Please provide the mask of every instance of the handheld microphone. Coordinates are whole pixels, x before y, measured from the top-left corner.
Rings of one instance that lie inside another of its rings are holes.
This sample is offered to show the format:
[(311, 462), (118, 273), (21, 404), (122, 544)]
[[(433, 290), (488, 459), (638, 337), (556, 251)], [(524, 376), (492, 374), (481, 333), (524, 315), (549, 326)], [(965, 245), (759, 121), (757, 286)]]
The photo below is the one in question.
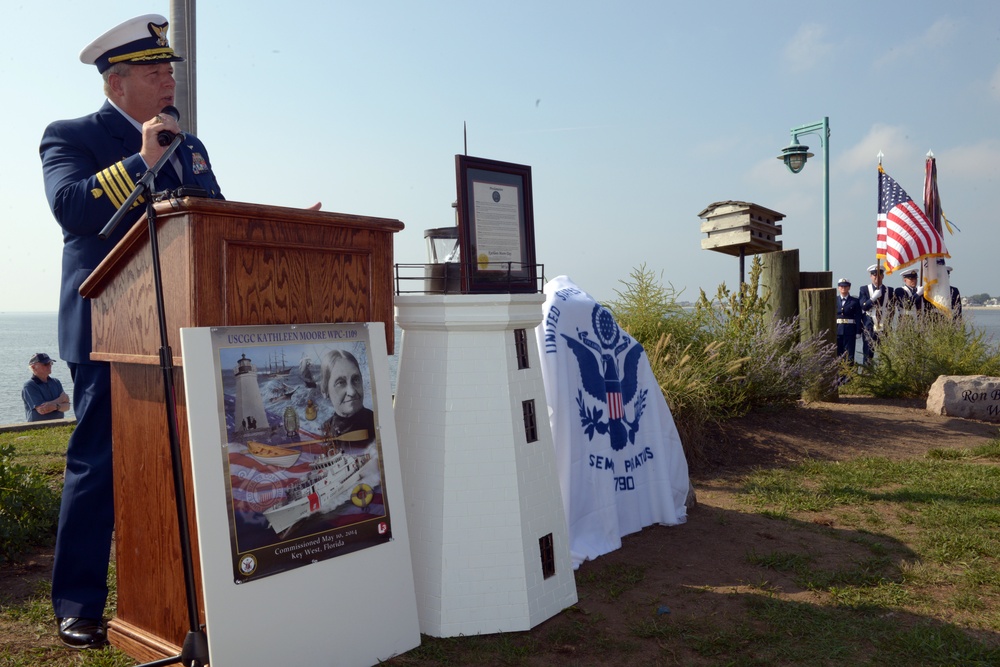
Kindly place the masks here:
[[(168, 146), (176, 135), (168, 130), (161, 130), (157, 137), (159, 146)], [(180, 117), (178, 109), (172, 105), (168, 105), (162, 109), (160, 113), (171, 116), (178, 121)]]

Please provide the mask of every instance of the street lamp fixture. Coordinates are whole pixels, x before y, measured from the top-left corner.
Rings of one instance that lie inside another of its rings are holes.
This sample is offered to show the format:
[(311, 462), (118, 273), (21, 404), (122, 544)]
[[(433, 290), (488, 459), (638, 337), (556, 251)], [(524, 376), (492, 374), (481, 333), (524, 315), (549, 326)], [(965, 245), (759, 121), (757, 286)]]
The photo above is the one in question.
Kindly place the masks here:
[(808, 152), (808, 146), (793, 143), (793, 144), (783, 149), (782, 154), (778, 159), (782, 159), (789, 170), (793, 173), (799, 173), (803, 168), (808, 158), (814, 157), (813, 153)]
[(814, 134), (819, 136), (823, 150), (824, 162), (824, 187), (823, 204), (824, 208), (823, 227), (823, 271), (829, 271), (829, 148), (828, 144), (830, 133), (828, 117), (824, 117), (821, 122), (798, 126), (791, 129), (791, 142), (789, 146), (783, 149), (777, 159), (782, 160), (792, 173), (797, 173), (801, 172), (809, 158), (814, 157), (813, 153), (808, 152), (808, 146), (802, 145), (799, 140), (800, 136)]

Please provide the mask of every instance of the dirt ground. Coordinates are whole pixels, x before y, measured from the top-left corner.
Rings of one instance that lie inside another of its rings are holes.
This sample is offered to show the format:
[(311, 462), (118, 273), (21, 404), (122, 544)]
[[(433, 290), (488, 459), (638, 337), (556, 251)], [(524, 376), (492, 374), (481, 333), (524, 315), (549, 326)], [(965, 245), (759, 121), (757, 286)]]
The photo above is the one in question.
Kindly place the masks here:
[[(747, 553), (791, 552), (813, 554), (815, 568), (832, 569), (868, 555), (865, 547), (848, 538), (856, 531), (839, 526), (834, 516), (818, 516), (812, 521), (833, 531), (776, 530), (774, 521), (739, 509), (736, 494), (745, 475), (757, 467), (787, 467), (808, 459), (834, 461), (873, 456), (901, 459), (921, 457), (931, 449), (968, 448), (984, 444), (1000, 435), (1000, 425), (933, 415), (925, 410), (923, 400), (884, 400), (865, 397), (842, 397), (838, 403), (813, 403), (775, 414), (757, 414), (726, 423), (702, 460), (690, 462), (691, 480), (697, 494), (697, 504), (689, 510), (687, 523), (673, 527), (651, 527), (623, 539), (623, 547), (592, 562), (641, 563), (647, 566), (637, 603), (654, 600), (669, 607), (673, 618), (704, 619), (733, 617), (745, 606), (744, 596), (759, 593), (761, 569), (747, 561)], [(808, 603), (820, 600), (815, 594), (798, 586), (790, 575), (768, 571), (768, 588), (784, 601)], [(610, 620), (622, 618), (610, 604), (601, 610)], [(581, 573), (592, 563), (583, 563)]]
[(758, 466), (786, 466), (806, 459), (841, 460), (867, 456), (882, 456), (894, 459), (920, 457), (930, 449), (971, 447), (993, 439), (1000, 433), (1000, 425), (935, 415), (928, 412), (923, 399), (880, 399), (856, 396), (842, 396), (838, 402), (801, 405), (796, 409), (774, 414), (757, 414), (725, 424), (716, 442), (708, 448), (705, 462), (691, 461), (691, 472), (696, 488), (704, 481), (746, 472), (746, 468)]
[[(735, 496), (741, 477), (754, 467), (786, 466), (807, 459), (844, 460), (862, 456), (918, 457), (935, 448), (966, 448), (986, 443), (1000, 434), (998, 425), (931, 415), (919, 401), (842, 397), (839, 402), (805, 405), (775, 414), (754, 415), (729, 422), (715, 434), (703, 460), (690, 462), (691, 478), (698, 498), (685, 525), (670, 527), (653, 526), (623, 539), (623, 548), (581, 566), (577, 580), (600, 564), (641, 564), (646, 568), (641, 590), (632, 601), (586, 600), (587, 614), (601, 614), (610, 631), (617, 625), (624, 635), (636, 605), (651, 604), (669, 608), (674, 618), (725, 617), (743, 605), (739, 592), (747, 592), (761, 570), (746, 561), (747, 552), (805, 551), (835, 562), (852, 557), (863, 548), (850, 540), (834, 539), (817, 531), (775, 531), (774, 523), (760, 516), (738, 511)], [(31, 595), (51, 571), (51, 551), (42, 551), (16, 566), (0, 568), (0, 596), (8, 603)], [(16, 650), (17, 646), (59, 645), (54, 632), (41, 630), (36, 636), (24, 636), (24, 628), (0, 619), (0, 646)], [(797, 587), (793, 581), (777, 572), (771, 582), (785, 600), (809, 602), (813, 594)], [(568, 648), (567, 664), (588, 664)], [(836, 519), (820, 517), (816, 521), (837, 531)], [(540, 627), (562, 622), (558, 616)]]

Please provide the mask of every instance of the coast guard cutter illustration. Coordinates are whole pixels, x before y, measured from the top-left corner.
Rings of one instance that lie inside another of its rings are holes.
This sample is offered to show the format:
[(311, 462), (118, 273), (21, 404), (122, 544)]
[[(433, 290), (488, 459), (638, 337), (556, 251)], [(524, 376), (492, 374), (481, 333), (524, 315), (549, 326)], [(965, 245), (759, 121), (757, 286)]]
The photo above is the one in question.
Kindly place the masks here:
[(284, 499), (276, 505), (264, 511), (264, 516), (275, 533), (281, 534), (298, 522), (313, 515), (333, 511), (350, 500), (350, 493), (354, 485), (362, 480), (372, 480), (378, 477), (377, 458), (368, 453), (355, 456), (347, 454), (339, 447), (335, 445), (310, 463), (311, 471), (293, 486), (286, 489)]

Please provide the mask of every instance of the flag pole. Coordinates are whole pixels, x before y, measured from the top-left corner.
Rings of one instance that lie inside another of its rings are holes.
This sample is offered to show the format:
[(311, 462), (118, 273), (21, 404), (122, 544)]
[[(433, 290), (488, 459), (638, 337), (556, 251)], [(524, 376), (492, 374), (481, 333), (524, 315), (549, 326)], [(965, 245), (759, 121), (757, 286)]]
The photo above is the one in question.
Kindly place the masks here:
[[(884, 172), (882, 165), (883, 153), (880, 149), (877, 155), (879, 179), (879, 185), (877, 195), (877, 200), (876, 209), (878, 212), (880, 203), (879, 199), (882, 194), (881, 179)], [(878, 271), (881, 271), (881, 259), (878, 254), (878, 246), (877, 244), (876, 253), (876, 266)]]
[[(933, 218), (928, 203), (930, 201), (927, 190), (926, 174), (925, 177), (925, 184), (924, 201), (925, 213), (931, 221), (939, 233), (941, 233), (940, 222)], [(924, 267), (925, 261), (920, 261), (920, 280), (919, 285), (924, 285)], [(933, 151), (929, 149), (925, 157), (925, 166), (927, 161), (934, 161), (934, 156)]]

